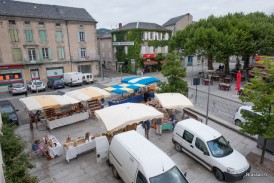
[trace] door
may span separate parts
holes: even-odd
[[[109,143],[107,137],[105,136],[99,136],[101,137],[97,137],[95,138],[96,152],[96,157],[97,163],[105,162],[108,158],[109,147]]]
[[[193,149],[193,151],[194,155],[198,158],[201,163],[209,169],[211,169],[211,164],[209,151],[204,141],[197,137],[196,136],[195,143]]]
[[[193,143],[194,135],[190,132],[186,130],[185,129],[182,137],[183,140],[182,141],[183,150],[188,153],[192,156],[193,148],[194,148]]]
[[[193,64],[193,56],[188,56],[188,61],[187,65],[190,66],[194,65]]]

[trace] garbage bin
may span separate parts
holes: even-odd
[[[274,139],[270,140],[267,140],[266,146],[266,150],[271,152],[271,154],[274,154]],[[264,138],[258,135],[257,143],[257,147],[260,148],[264,147],[263,146],[264,140]]]

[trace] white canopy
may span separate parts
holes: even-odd
[[[56,108],[67,105],[79,103],[80,101],[77,100],[68,96],[52,95],[40,95],[38,96],[32,96],[19,99],[22,104],[30,111],[37,110],[42,110],[50,108]]]
[[[68,96],[72,97],[80,101],[86,101],[95,99],[99,99],[111,96],[112,95],[108,92],[102,89],[95,87],[85,87],[87,88],[83,88],[67,92],[65,95]]]
[[[154,108],[150,106],[144,104],[132,103],[123,103],[125,104],[121,104],[108,107],[100,110],[96,110],[95,113],[96,117],[101,121],[102,121],[105,127],[107,132],[111,132],[112,133],[117,130],[125,127],[132,124],[142,122],[140,121],[151,120],[157,118],[163,118],[163,113],[160,112]]]
[[[185,108],[194,107],[193,103],[186,97],[183,95],[179,93],[161,93],[159,94],[155,94],[155,98],[158,99],[163,108],[168,109],[181,109]]]

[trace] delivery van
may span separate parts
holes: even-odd
[[[110,166],[112,166],[112,170],[114,177],[122,179],[125,183],[137,183],[141,182],[146,183],[164,183],[168,182],[177,183],[187,183],[188,181],[168,155],[165,154],[165,153],[152,143],[137,132],[133,130],[124,132],[113,137],[109,146],[108,161]],[[97,157],[101,157],[99,153],[103,153],[103,151],[97,150],[97,146],[101,148],[103,147],[96,144]]]
[[[82,85],[83,83],[82,77],[82,73],[80,72],[66,72],[68,73],[63,73],[63,76],[64,84],[69,86]]]
[[[215,177],[219,180],[232,181],[241,180],[246,174],[250,172],[251,167],[244,156],[230,146],[229,142],[218,132],[214,129],[204,124],[199,121],[190,118],[177,123],[174,129],[173,134],[172,140],[175,145],[175,149],[178,151],[183,151],[190,156],[199,162],[207,168],[214,173]]]
[[[94,78],[92,74],[90,73],[83,73],[82,75],[82,79],[84,84],[93,83],[94,82]]]

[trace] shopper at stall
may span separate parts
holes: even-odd
[[[169,116],[169,120],[171,121],[172,125],[172,131],[173,131],[175,127],[175,121],[176,123],[175,118],[173,111],[171,109]]]
[[[145,122],[144,120],[143,126],[145,130],[145,136],[149,141],[149,136],[150,124],[150,120],[146,120]]]
[[[156,121],[156,135],[162,135],[162,118],[158,118]]]
[[[32,151],[35,152],[39,153],[40,154],[47,155],[45,148],[40,144],[40,139],[37,139],[37,141],[36,139],[32,145]]]

